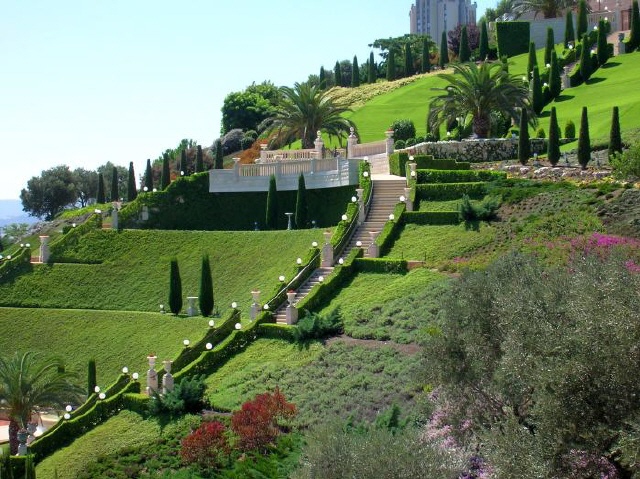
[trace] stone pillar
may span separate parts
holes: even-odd
[[[618,41],[617,46],[618,54],[622,54],[627,52],[626,51],[624,41],[624,33],[618,33]],[[619,15],[619,11],[617,11],[615,15]]]
[[[362,188],[357,188],[356,190],[358,201],[359,208],[358,213],[358,225],[362,225],[365,221],[366,219],[366,215],[364,201],[364,189]]]
[[[413,203],[411,200],[411,188],[407,187],[404,188],[404,193],[406,209],[409,213],[413,211]]]
[[[388,156],[394,152],[394,143],[393,134],[394,134],[393,130],[387,130],[386,132],[385,130],[386,142],[386,155]]]
[[[234,163],[233,167],[234,181],[237,182],[240,180],[240,159],[238,158],[233,158]]]
[[[569,75],[570,71],[568,66],[564,66],[566,67],[563,67],[563,74],[561,75],[562,85],[562,89],[566,89],[570,88],[570,82]]]
[[[48,241],[49,243],[49,236],[39,236],[40,242],[39,259],[41,263],[48,263],[50,254]]]
[[[333,247],[330,243],[330,241],[332,234],[330,231],[326,231],[322,234],[324,235],[325,243],[322,248],[321,256],[322,260],[321,263],[322,267],[332,267],[334,262],[333,253]]]
[[[347,159],[350,159],[355,158],[354,151],[354,147],[358,144],[358,140],[355,134],[355,130],[352,126],[350,129],[350,133],[347,142]]]
[[[274,175],[276,179],[276,181],[279,181],[282,173],[282,161],[283,160],[279,159],[275,161],[275,170]]]
[[[118,229],[118,219],[119,221],[118,214],[118,210],[115,206],[112,211],[112,216],[111,229],[116,230]]]
[[[296,292],[294,291],[287,291],[287,297],[288,305],[286,309],[286,324],[291,325],[296,324],[298,319],[298,310],[293,304],[294,298],[295,300]]]
[[[149,210],[148,206],[144,205],[142,208],[141,215],[141,220],[144,221],[148,221],[149,217]]]
[[[165,371],[165,373],[162,379],[163,390],[163,394],[166,394],[174,389],[174,379],[171,374],[172,360],[164,360],[163,364]]]
[[[17,434],[17,438],[19,443],[18,448],[17,455],[20,456],[26,456],[28,452],[27,445],[28,433],[26,429],[20,429]]]
[[[316,158],[321,159],[323,158],[323,153],[324,143],[321,137],[321,132],[319,129],[317,132],[317,137],[314,142],[316,153]]]
[[[188,316],[191,317],[195,316],[197,313],[197,309],[195,303],[198,298],[194,296],[190,296],[186,298],[188,302],[187,313]]]
[[[367,251],[370,258],[378,258],[379,256],[379,247],[375,242],[379,234],[379,232],[375,231],[370,231],[369,234],[371,239],[371,243]]]
[[[257,317],[258,312],[260,311],[259,300],[260,295],[261,291],[259,290],[252,290],[251,293],[253,300],[253,302],[250,308],[250,319],[253,320]]]
[[[260,153],[260,157],[261,163],[262,163],[266,162],[267,158],[267,152],[266,154],[267,145],[266,143],[262,143],[260,146],[261,150]]]
[[[149,369],[147,372],[147,386],[146,391],[148,395],[151,395],[158,390],[158,378],[157,373],[154,368],[155,368],[155,363],[157,358],[154,354],[147,357],[149,364]]]
[[[316,172],[317,164],[317,159],[315,158],[311,158],[310,161],[310,174],[314,174]]]

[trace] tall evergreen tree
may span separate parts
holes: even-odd
[[[578,7],[578,14],[576,34],[577,38],[582,39],[584,35],[588,33],[588,8],[586,0],[579,0]],[[583,46],[587,44],[584,42]]]
[[[102,204],[106,202],[105,195],[105,190],[103,174],[102,173],[98,173],[98,183],[96,201],[98,204]]]
[[[542,90],[542,86],[538,67],[537,65],[533,67],[533,76],[531,84],[531,101],[532,107],[536,115],[538,115],[541,113],[544,106],[544,100]]]
[[[161,190],[166,189],[169,185],[171,181],[170,178],[170,162],[168,153],[163,153],[163,158],[161,176]]]
[[[459,52],[459,61],[464,63],[470,61],[470,50],[467,30],[467,26],[463,25],[461,30]]]
[[[566,18],[565,27],[564,45],[566,49],[571,44],[575,46],[575,33],[573,21],[573,16],[571,10],[566,12],[565,20]]]
[[[137,189],[134,169],[133,162],[130,162],[128,173],[127,196],[127,201],[132,201],[136,199],[137,195]]]
[[[446,33],[447,32],[443,31],[441,37],[440,47],[439,54],[439,64],[440,68],[442,68],[449,63],[448,48]]]
[[[551,109],[550,116],[549,130],[548,145],[547,155],[548,159],[552,166],[555,166],[558,162],[560,158],[560,147],[559,142],[560,130],[557,119],[556,108],[554,105]]]
[[[552,27],[547,27],[547,33],[544,58],[545,65],[551,65],[551,55],[554,50],[555,41],[554,38],[554,31]]]
[[[319,85],[322,90],[326,89],[326,74],[325,70],[323,66],[320,67],[319,80]]]
[[[640,46],[640,13],[638,4],[638,0],[633,0],[632,5],[631,25],[630,32],[629,40],[627,43],[627,52],[630,52],[636,49]]]
[[[305,228],[307,224],[308,210],[307,202],[306,185],[304,176],[302,173],[299,175],[297,195],[296,199],[295,222],[297,229],[301,229]]]
[[[89,396],[95,392],[95,388],[97,385],[97,381],[96,362],[94,358],[88,360],[87,379],[87,396]]]
[[[201,145],[197,145],[196,153],[196,157],[195,172],[197,173],[204,172],[204,165],[203,154]]]
[[[277,195],[277,190],[276,179],[274,175],[271,175],[269,182],[269,190],[268,190],[266,207],[265,220],[266,228],[274,230],[277,228],[277,216],[278,212]]]
[[[585,83],[590,77],[592,68],[591,53],[588,47],[588,35],[583,35],[582,40],[582,45],[579,65],[580,69],[580,73],[583,80]]]
[[[374,59],[374,55],[373,52],[370,52],[369,60],[368,65],[368,83],[371,84],[375,83],[377,75],[376,71],[376,67]]]
[[[340,62],[336,60],[336,63],[334,67],[335,86],[341,87],[343,84],[341,68]]]
[[[426,73],[430,72],[431,68],[430,61],[430,40],[426,35],[423,39],[422,51],[421,72]]]
[[[484,18],[481,21],[480,30],[479,51],[480,61],[486,61],[488,57],[489,53],[489,46],[488,33],[486,21]]]
[[[151,192],[153,189],[153,174],[151,164],[151,160],[147,159],[144,178],[144,186],[146,189],[146,191]]]
[[[531,155],[531,150],[529,134],[528,129],[528,117],[526,107],[521,109],[520,121],[519,125],[520,129],[518,143],[518,159],[521,164],[525,165],[528,161]]]
[[[393,46],[391,46],[388,53],[387,60],[387,73],[386,77],[388,81],[392,81],[395,80],[396,75],[395,70],[395,55]]]
[[[224,160],[222,144],[220,139],[217,139],[214,144],[215,156],[215,169],[223,169],[224,167],[223,162]]]
[[[528,80],[532,80],[532,73],[535,65],[537,67],[537,60],[535,43],[532,40],[529,45],[528,61],[527,68],[527,76]]]
[[[111,194],[110,199],[112,202],[117,201],[119,201],[120,198],[119,193],[119,187],[118,189],[119,183],[118,172],[117,167],[114,166],[112,170],[111,187]]]
[[[549,74],[549,88],[552,98],[556,98],[560,95],[562,87],[561,80],[560,69],[557,54],[553,49],[551,57],[551,66]]]
[[[352,87],[356,87],[360,86],[360,72],[358,63],[357,56],[354,56],[352,64],[352,72],[351,85]]]
[[[582,110],[579,134],[577,155],[579,164],[581,165],[583,170],[586,169],[587,165],[590,160],[591,154],[589,127],[588,120],[587,107],[583,106]]]
[[[175,257],[171,259],[170,266],[169,302],[169,307],[171,312],[175,315],[179,314],[182,308],[183,301],[182,298],[182,286],[178,263],[177,259]]]
[[[597,52],[598,64],[600,67],[606,64],[609,57],[609,54],[607,42],[607,31],[605,21],[601,18],[598,23],[597,42]]]
[[[617,153],[622,153],[622,143],[620,127],[619,114],[619,110],[618,106],[613,106],[612,117],[610,132],[610,137],[608,151],[608,155],[611,156]]]
[[[207,317],[212,314],[214,306],[214,298],[212,278],[209,257],[206,253],[202,256],[201,271],[201,275],[199,297],[199,306],[202,316]]]
[[[407,77],[411,76],[415,73],[410,45],[407,43],[404,47],[404,72]]]
[[[179,167],[181,177],[182,176],[187,176],[188,174],[188,170],[186,149],[182,149],[181,151],[181,155]]]

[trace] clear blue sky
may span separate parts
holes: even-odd
[[[321,65],[331,69],[337,60],[358,58],[360,63],[368,59],[372,40],[408,34],[411,0],[325,0],[317,2],[285,0],[195,1],[133,0],[4,1],[0,21],[0,157],[0,199],[16,199],[31,177],[58,164],[94,169],[108,161],[125,167],[132,160],[137,174],[142,174],[146,158],[156,158],[165,149],[175,147],[182,138],[192,138],[207,147],[219,136],[222,103],[227,94],[268,79],[279,86],[306,80],[309,74],[318,72]],[[478,3],[478,18],[494,2]]]

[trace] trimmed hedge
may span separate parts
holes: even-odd
[[[403,215],[406,211],[406,207],[405,203],[398,203],[395,208],[393,213],[395,218],[393,221],[390,220],[386,222],[380,234],[376,240],[376,243],[379,248],[379,254],[381,257],[387,254],[398,237],[402,229],[403,221]]]
[[[422,169],[443,170],[471,170],[471,162],[459,162],[454,159],[436,159],[431,155],[418,154],[413,156],[418,170]]]
[[[406,260],[401,260],[381,258],[357,258],[355,261],[355,265],[358,272],[381,273],[403,274],[408,271],[408,264]]]
[[[260,324],[257,330],[258,334],[261,338],[276,339],[283,340],[291,342],[295,341],[294,332],[294,327],[286,325],[276,324]]]
[[[419,184],[428,183],[449,183],[470,182],[491,181],[499,179],[503,179],[507,177],[506,172],[500,171],[478,170],[459,171],[441,170],[427,169],[417,171],[417,180]]]
[[[460,223],[460,220],[458,211],[418,211],[416,212],[405,212],[403,218],[404,224],[433,225],[455,225]]]
[[[3,259],[0,265],[0,280],[12,278],[22,273],[30,272],[32,270],[31,259],[31,248],[21,248],[16,254],[12,255],[11,259]]]
[[[400,176],[406,176],[406,164],[409,160],[409,154],[405,152],[396,152],[389,155],[389,166],[390,174]]]
[[[78,244],[83,236],[91,232],[102,228],[102,216],[99,214],[92,214],[85,222],[71,229],[66,233],[54,241],[49,246],[50,255],[49,259],[49,263],[73,263],[78,261],[64,256],[65,252]]]
[[[530,34],[530,23],[527,21],[510,21],[508,22],[496,22],[496,36],[498,47],[498,56],[501,57],[505,56],[510,57],[528,52],[529,48]]]
[[[420,200],[450,200],[462,198],[465,193],[472,199],[481,199],[486,193],[486,183],[482,182],[469,182],[467,183],[436,183],[420,184],[416,185],[416,197]]]

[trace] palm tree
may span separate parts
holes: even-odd
[[[443,122],[451,123],[460,117],[465,118],[471,114],[472,129],[475,136],[479,138],[486,138],[490,132],[492,111],[499,111],[506,117],[515,120],[519,119],[519,111],[523,108],[531,110],[527,85],[518,77],[509,75],[503,63],[499,62],[492,63],[482,62],[478,65],[474,63],[453,64],[454,74],[443,73],[437,75],[449,83],[446,87],[434,89],[444,91],[443,95],[437,96],[430,101],[428,120],[431,131],[438,130]],[[530,113],[531,123],[535,124],[534,114]]]
[[[262,127],[266,126],[268,133],[273,135],[272,142],[280,146],[290,144],[301,138],[303,149],[313,148],[316,137],[318,131],[323,130],[331,136],[336,136],[340,140],[349,133],[350,128],[356,126],[349,120],[341,116],[343,113],[351,111],[348,107],[335,102],[327,91],[321,90],[318,86],[307,83],[295,83],[294,88],[286,87],[281,87],[282,97],[273,115],[264,121]]]
[[[31,352],[21,353],[15,353],[13,357],[0,357],[0,406],[8,417],[10,422],[9,427],[10,450],[12,454],[16,454],[18,446],[17,434],[20,429],[24,429],[30,421],[33,414],[40,407],[63,407],[65,403],[76,402],[82,398],[83,389],[73,381],[78,378],[75,374],[65,371],[63,362],[58,359],[43,360],[37,353]]]
[[[578,4],[578,0],[516,0],[513,6],[513,10],[516,15],[519,16],[527,12],[534,12],[534,17],[541,13],[545,19],[562,17],[567,10],[576,8]]]

